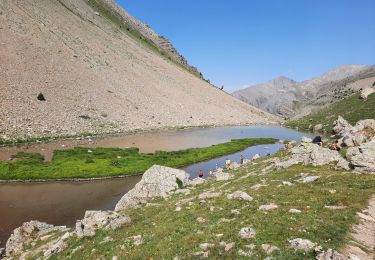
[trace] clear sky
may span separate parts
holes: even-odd
[[[344,64],[362,64],[375,65],[375,0],[225,0],[117,0],[128,12],[143,22],[148,24],[160,34],[169,38],[179,52],[186,57],[189,63],[197,67],[215,85],[224,85],[226,91],[231,92],[250,84],[260,83],[281,75],[300,81],[319,75],[337,66]]]

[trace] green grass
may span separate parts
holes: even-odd
[[[149,154],[139,153],[137,148],[120,149],[118,148],[78,148],[67,150],[55,150],[52,162],[44,162],[40,154],[34,154],[20,153],[15,156],[15,161],[9,162],[0,162],[0,180],[25,180],[48,179],[63,179],[86,178],[111,177],[123,175],[132,175],[142,173],[155,164],[163,165],[177,168],[243,150],[248,147],[253,145],[273,143],[277,140],[270,138],[250,138],[246,139],[236,139],[229,142],[202,148],[194,148],[171,152],[159,151]]]
[[[331,132],[333,122],[336,120],[339,115],[343,116],[349,123],[354,124],[358,121],[364,119],[375,119],[375,94],[372,94],[365,100],[359,98],[359,94],[355,94],[337,102],[333,103],[326,107],[318,111],[299,119],[295,120],[288,121],[286,124],[287,127],[296,128],[300,130],[312,130],[311,127],[317,124],[323,124],[323,128],[324,132],[329,133]]]
[[[225,182],[212,180],[207,183],[192,190],[190,195],[175,194],[167,200],[157,199],[152,202],[161,204],[159,206],[143,207],[139,209],[129,209],[123,212],[131,217],[132,223],[115,231],[99,231],[95,237],[79,240],[72,238],[69,242],[68,248],[52,259],[110,259],[115,255],[122,259],[172,259],[177,256],[181,259],[199,259],[189,255],[200,250],[199,243],[214,243],[216,246],[210,250],[210,259],[242,259],[238,254],[238,250],[250,251],[244,246],[252,243],[256,245],[251,259],[264,259],[268,256],[261,249],[262,243],[268,243],[279,247],[280,251],[272,254],[273,259],[315,259],[313,251],[306,252],[298,251],[288,248],[288,239],[299,238],[308,239],[324,247],[339,250],[347,243],[351,225],[357,223],[356,212],[366,207],[369,197],[375,193],[375,175],[359,175],[335,169],[330,165],[319,167],[297,165],[283,170],[273,170],[266,174],[260,171],[266,167],[268,163],[258,161],[257,165],[247,165],[236,171],[232,172],[235,178],[222,187]],[[209,199],[204,203],[200,203],[196,197],[191,206],[183,205],[180,212],[175,211],[177,200],[193,197],[209,189],[224,193],[217,199]],[[308,184],[296,184],[292,186],[281,185],[281,181],[292,181],[298,179],[301,172],[321,176],[318,181]],[[246,192],[254,198],[252,202],[227,200],[226,193],[241,190]],[[240,238],[238,234],[240,229],[248,225],[257,231],[255,238],[246,240]],[[258,210],[259,205],[274,203],[280,207],[266,214]],[[138,246],[126,241],[127,236],[142,235],[143,243]],[[227,253],[217,244],[221,241],[235,242],[235,247]],[[338,210],[326,209],[324,205],[342,205],[348,208]],[[254,190],[250,187],[261,182],[268,184],[258,190]],[[237,216],[231,214],[231,209],[241,209],[241,215]],[[301,214],[292,214],[287,211],[292,208],[301,210]],[[101,243],[107,235],[115,240],[109,243]],[[229,223],[219,223],[220,218],[235,219]],[[207,221],[201,224],[196,221],[196,217],[204,217]],[[80,246],[84,247],[73,254],[72,250]],[[253,173],[246,178],[239,179],[248,173]],[[334,188],[337,192],[332,194],[328,191]],[[220,239],[216,234],[224,234]],[[214,211],[209,210],[213,205]]]

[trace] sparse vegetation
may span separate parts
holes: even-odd
[[[263,161],[255,165],[247,165],[232,173],[236,176],[224,186],[225,181],[211,181],[194,189],[188,197],[181,194],[171,196],[168,200],[159,199],[153,200],[160,206],[143,207],[139,209],[129,209],[123,212],[131,217],[132,223],[114,231],[101,231],[94,237],[79,240],[72,238],[67,249],[51,259],[86,259],[111,258],[116,255],[121,259],[150,259],[156,256],[161,259],[172,259],[177,256],[181,259],[200,259],[191,254],[201,251],[199,243],[213,243],[214,247],[209,249],[209,259],[242,259],[238,251],[252,252],[250,259],[264,259],[270,256],[274,259],[315,259],[314,250],[305,252],[288,248],[288,239],[301,238],[308,239],[326,248],[340,249],[348,242],[351,224],[357,223],[356,213],[367,206],[368,199],[375,190],[375,175],[358,175],[334,169],[331,165],[318,167],[297,165],[283,170],[272,170],[264,175],[261,170],[270,164]],[[179,212],[175,212],[176,202],[186,198],[191,198],[208,190],[223,193],[220,197],[208,200],[204,203],[199,203],[199,198],[192,199],[192,205],[182,205]],[[292,186],[282,185],[283,180],[292,182],[300,177],[300,172],[321,176],[318,181],[307,184],[296,183]],[[246,192],[255,199],[250,202],[244,201],[228,200],[225,193],[239,190]],[[257,232],[254,239],[241,239],[238,233],[244,226],[250,226]],[[280,208],[265,213],[257,209],[259,205],[275,203]],[[268,255],[261,249],[261,245],[266,243],[276,246],[280,249]],[[125,238],[141,234],[144,243],[137,246]],[[219,244],[222,240],[227,243],[235,242],[234,248],[226,252]],[[339,205],[347,207],[335,210],[324,207],[328,205]],[[252,186],[260,183],[267,184],[255,191]],[[197,223],[197,216],[206,219],[206,223]],[[104,237],[110,237],[114,240],[109,243],[103,243]],[[290,213],[289,209],[299,209],[301,213]],[[242,214],[236,215],[230,212],[235,208]],[[254,249],[246,248],[250,244],[254,244]],[[253,174],[242,179],[247,173]],[[221,222],[226,218],[230,223]],[[72,251],[80,245],[80,250]],[[280,156],[285,152],[281,152],[276,156]],[[336,190],[335,194],[329,191]]]
[[[286,126],[293,128],[297,128],[305,131],[312,130],[312,126],[319,124],[323,124],[323,131],[326,133],[330,133],[333,123],[339,115],[343,116],[349,123],[354,124],[358,121],[364,119],[375,119],[375,94],[372,94],[365,100],[359,98],[359,94],[354,94],[344,99],[331,104],[326,107],[319,110],[299,119],[295,120],[291,120],[286,123]]]
[[[46,101],[46,100],[43,94],[41,93],[39,93],[37,97],[38,100],[41,101]]]
[[[124,175],[132,175],[142,173],[155,164],[163,165],[177,168],[205,160],[240,151],[253,145],[273,143],[277,140],[270,138],[252,138],[248,139],[237,139],[229,142],[202,148],[194,148],[172,152],[158,151],[154,153],[146,154],[140,153],[137,148],[120,149],[118,148],[98,148],[94,149],[82,148],[77,148],[69,150],[55,150],[52,162],[44,162],[42,156],[38,154],[30,154],[20,153],[15,156],[16,160],[12,162],[0,162],[0,179],[5,180],[24,180],[47,179],[66,179],[81,178],[110,177]]]

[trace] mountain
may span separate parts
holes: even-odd
[[[305,115],[318,108],[325,105],[341,99],[359,90],[366,87],[375,80],[375,67],[363,65],[343,65],[332,70],[319,77],[301,82],[296,82],[290,79],[283,77],[276,78],[263,84],[253,86],[234,92],[233,95],[241,100],[273,114],[285,117],[299,117]]]
[[[135,19],[112,0],[82,0],[76,1],[62,0],[39,1],[35,0],[0,0],[0,108],[0,138],[9,138],[72,135],[87,133],[105,133],[173,127],[234,124],[267,123],[277,122],[277,118],[246,104],[219,90],[206,82],[196,68],[190,65],[165,37],[159,35],[148,26]]]

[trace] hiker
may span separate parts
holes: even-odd
[[[201,169],[199,172],[199,176],[198,174],[199,178],[203,178],[204,176],[204,171]]]
[[[231,164],[231,160],[227,159],[226,159],[225,163],[227,170],[229,168]]]
[[[330,150],[334,150],[339,151],[341,150],[341,148],[338,142],[338,140],[336,140],[334,144],[333,142],[329,148]]]
[[[321,136],[316,136],[312,141],[313,144],[316,144],[322,147],[323,145],[322,139]]]
[[[244,162],[244,158],[242,154],[240,157],[240,164],[242,165]]]

